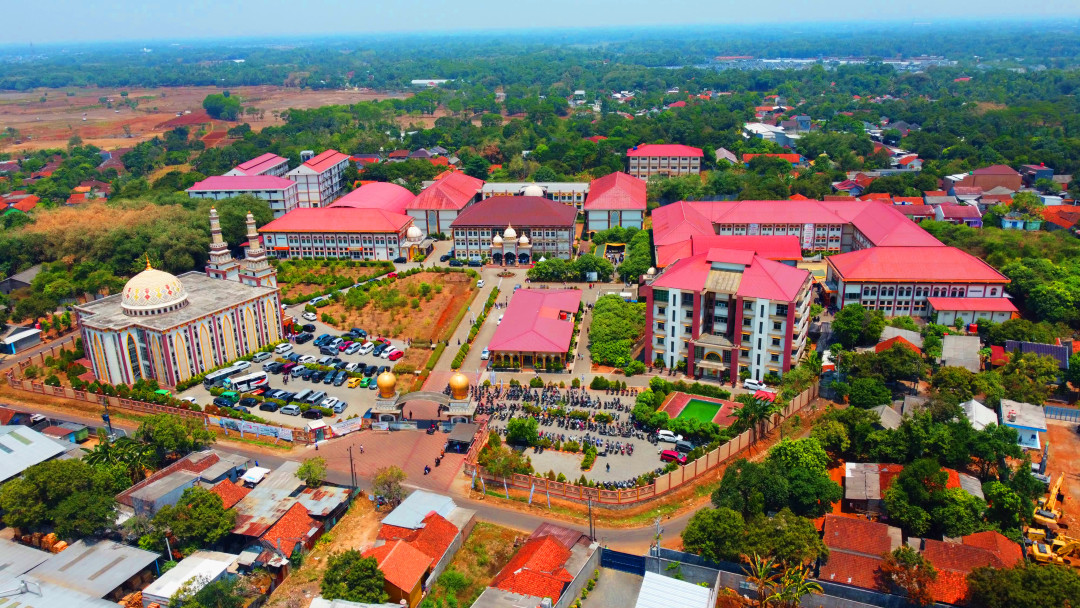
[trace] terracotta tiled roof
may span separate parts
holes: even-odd
[[[915,352],[921,354],[921,349],[901,336],[897,336],[878,343],[875,347],[875,352],[880,353],[891,348],[895,344],[900,344],[911,349]]]
[[[877,589],[877,572],[884,559],[878,557],[874,557],[841,551],[831,551],[827,562],[821,567],[819,575],[820,580],[855,586],[868,589]]]
[[[376,538],[389,541],[396,540],[405,541],[426,555],[438,561],[449,547],[458,533],[457,527],[436,512],[432,512],[423,519],[424,527],[413,529],[383,524],[380,528]]]
[[[1023,553],[1019,545],[996,531],[991,530],[976,533],[963,537],[962,541],[966,545],[983,548],[994,553],[1001,563],[1001,567],[1011,567],[1023,560]]]
[[[890,526],[882,523],[861,519],[856,519],[826,514],[825,519],[823,542],[832,550],[846,551],[871,556],[882,556],[894,549],[894,539],[890,537]]]
[[[314,535],[313,530],[318,528],[320,524],[309,516],[307,511],[301,504],[296,503],[262,536],[261,540],[278,550],[282,555],[287,557],[291,555],[299,541],[305,541]]]
[[[225,479],[211,488],[211,492],[218,495],[222,500],[224,509],[230,509],[250,492],[250,489],[235,483],[228,479]]]
[[[411,592],[419,582],[433,562],[432,558],[403,541],[393,541],[363,552],[363,557],[374,557],[387,582],[406,593]]]
[[[521,594],[550,599],[556,604],[566,584],[572,581],[573,577],[564,567],[571,554],[570,550],[549,535],[527,541],[492,581],[492,587]]]
[[[1071,228],[1080,222],[1080,207],[1066,206],[1054,206],[1044,207],[1041,211],[1044,220],[1059,227],[1067,229]]]

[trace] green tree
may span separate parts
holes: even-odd
[[[373,557],[364,557],[358,550],[348,550],[329,557],[324,575],[320,587],[322,597],[326,599],[342,599],[348,601],[364,603],[382,603],[389,599],[384,590],[384,574],[379,570],[377,560]]]
[[[197,550],[213,546],[233,530],[236,518],[236,511],[225,509],[220,496],[201,487],[195,486],[185,490],[176,504],[162,506],[151,520],[151,532],[139,540],[140,547],[160,551],[166,549],[166,537],[168,537],[171,548],[187,556]]]
[[[880,337],[885,325],[884,317],[882,311],[868,310],[859,304],[847,305],[835,315],[831,330],[845,349],[850,349],[856,346],[876,343]]]
[[[113,496],[127,486],[126,480],[108,470],[97,470],[82,460],[52,460],[27,468],[21,477],[10,480],[0,488],[0,507],[3,511],[3,521],[7,525],[29,531],[49,525],[63,538],[74,539],[99,534],[110,528],[116,521],[116,507]]]
[[[192,579],[183,585],[170,599],[169,608],[243,608],[249,597],[255,595],[253,591],[246,588],[242,578],[224,578],[206,584],[196,591],[193,590],[196,579]]]
[[[83,458],[87,463],[96,468],[107,468],[119,466],[126,470],[133,485],[144,478],[147,470],[151,469],[156,460],[154,447],[128,437],[120,437],[114,441],[110,441],[103,429],[98,430],[98,442],[91,451],[83,448],[85,454]]]
[[[883,588],[890,592],[899,592],[906,596],[911,603],[920,606],[927,606],[933,603],[932,585],[937,579],[937,571],[929,561],[921,554],[906,545],[903,545],[886,556],[879,569],[879,575]]]
[[[974,398],[976,375],[972,372],[963,367],[951,366],[945,366],[936,371],[931,380],[931,386],[936,397],[952,405],[958,405]]]
[[[753,585],[757,596],[755,605],[759,608],[765,608],[772,597],[779,583],[779,575],[776,562],[770,557],[761,557],[757,554],[742,556],[745,564],[743,569],[748,583]]]
[[[745,545],[745,551],[771,556],[781,563],[786,565],[809,564],[820,558],[824,560],[829,553],[812,521],[804,517],[797,516],[785,507],[773,517],[758,517],[748,521]]]
[[[872,377],[854,379],[850,384],[849,400],[852,406],[864,408],[870,408],[891,403],[892,395],[888,388],[880,378]]]
[[[163,463],[171,455],[182,455],[202,448],[214,442],[215,434],[205,427],[200,420],[162,413],[150,416],[144,419],[135,433],[135,438],[153,447],[157,455],[158,464]]]
[[[391,465],[376,470],[373,480],[373,492],[377,495],[382,496],[385,501],[392,506],[399,504],[404,497],[404,491],[402,485],[406,478],[406,474],[397,466]]]
[[[1051,390],[1049,385],[1055,381],[1059,371],[1057,360],[1049,356],[1041,356],[1034,353],[1013,353],[1009,361],[1000,371],[1005,397],[1017,401],[1040,405],[1049,397]]]
[[[983,491],[987,502],[986,519],[1000,531],[1014,540],[1019,541],[1021,527],[1031,520],[1033,513],[1033,504],[1004,483],[997,481],[991,481],[983,484]]]
[[[315,457],[304,460],[298,469],[296,475],[310,488],[320,487],[326,478],[327,468],[327,464],[325,459],[321,457]]]
[[[811,437],[817,440],[826,451],[838,457],[846,453],[850,446],[851,442],[847,432],[847,427],[838,421],[833,419],[823,419],[813,426],[811,430]]]
[[[535,444],[538,439],[538,422],[536,418],[530,417],[512,418],[507,424],[506,438],[508,443],[530,446]]]
[[[705,509],[696,511],[682,533],[683,549],[715,562],[737,560],[742,551],[742,542],[745,535],[745,522],[741,514],[728,508]]]
[[[1080,575],[1075,570],[1063,565],[1042,565],[1023,562],[1010,568],[977,567],[968,574],[971,605],[987,608],[1046,608],[1050,606],[1076,606],[1076,598],[1080,597]]]

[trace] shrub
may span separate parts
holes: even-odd
[[[539,376],[535,376],[529,380],[529,384],[531,388],[543,388],[544,384],[543,380]]]
[[[639,374],[644,373],[646,368],[643,362],[634,360],[624,367],[624,372],[626,376],[633,376]]]

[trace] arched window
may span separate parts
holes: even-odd
[[[136,343],[132,336],[128,334],[127,339],[127,347],[129,358],[130,367],[133,375],[133,379],[137,380],[142,378],[142,374],[138,350]]]

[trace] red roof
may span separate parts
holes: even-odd
[[[944,219],[977,219],[982,217],[977,207],[968,205],[956,204],[945,204],[938,205]]]
[[[877,578],[877,572],[884,559],[878,557],[874,557],[841,551],[831,550],[827,562],[821,566],[818,578],[821,580],[868,589],[878,589]]]
[[[575,223],[577,212],[573,206],[536,196],[497,196],[475,203],[459,213],[456,219],[451,223],[451,227],[482,226],[516,226],[520,227],[549,226],[571,227]]]
[[[66,204],[73,205],[85,203],[89,200],[88,199],[86,193],[77,192],[73,192],[66,201]]]
[[[459,532],[456,526],[436,512],[431,512],[423,519],[424,525],[416,529],[404,528],[385,524],[380,527],[377,538],[384,540],[403,540],[434,560],[439,561],[453,542]]]
[[[666,106],[669,108],[679,108],[686,107],[687,105],[686,101],[678,101]]]
[[[793,164],[797,164],[803,161],[803,157],[798,154],[752,154],[748,153],[743,155],[742,159],[744,163],[749,163],[754,158],[760,156],[782,159]]]
[[[266,153],[238,165],[231,170],[249,176],[260,175],[283,162],[287,162],[287,159],[272,153]]]
[[[643,144],[627,150],[627,157],[659,157],[663,156],[672,157],[704,157],[703,149],[679,144]]]
[[[412,218],[407,215],[389,212],[381,209],[355,209],[347,207],[327,207],[325,208],[297,208],[274,220],[259,229],[260,233],[314,232],[327,233],[400,232],[412,222]]]
[[[35,208],[40,200],[39,196],[33,195],[29,195],[11,204],[10,203],[10,208],[16,209],[25,213]]]
[[[947,192],[942,190],[935,191],[924,191],[924,196],[929,197],[939,197],[948,196]]]
[[[802,260],[802,251],[798,237],[793,235],[725,235],[699,236],[695,235],[691,237],[690,241],[692,245],[691,255],[706,253],[711,249],[718,248],[722,249],[752,251],[758,255],[770,260],[779,261]]]
[[[900,344],[911,349],[914,352],[921,354],[921,349],[901,336],[894,336],[894,337],[878,343],[875,347],[875,352],[878,353],[891,349],[893,345]]]
[[[971,174],[976,175],[999,175],[1018,176],[1019,174],[1017,171],[1006,165],[999,164],[974,170]]]
[[[430,186],[422,191],[409,206],[409,209],[440,210],[461,210],[476,196],[484,185],[484,181],[459,172],[447,172]]]
[[[827,261],[845,281],[930,282],[1006,284],[1009,280],[984,261],[954,247],[939,246],[935,247],[876,247],[830,256]]]
[[[586,137],[584,139],[591,141],[594,143],[599,143],[599,142],[607,139],[607,137],[600,135],[596,135],[592,136]]]
[[[282,177],[263,175],[251,175],[233,176],[221,175],[219,176],[212,176],[196,183],[187,190],[188,192],[217,191],[247,191],[270,190],[284,190],[296,187],[296,182]]]
[[[814,200],[807,197],[801,194],[797,193],[790,196],[788,200],[799,200],[803,201],[808,200]]]
[[[401,149],[392,151],[388,154],[388,158],[408,158],[410,153],[408,150]]]
[[[1009,298],[1003,297],[930,297],[926,299],[933,309],[939,311],[962,311],[985,312],[1017,312],[1018,310]]]
[[[1010,361],[1010,355],[1005,351],[1004,346],[992,345],[990,348],[990,364],[997,366],[1004,365]],[[1074,345],[1080,345],[1080,341],[1074,343]]]
[[[224,509],[230,509],[248,494],[251,490],[226,478],[214,486],[209,490],[213,493],[218,495],[222,500]]]
[[[299,503],[295,503],[260,539],[278,550],[280,554],[286,557],[291,556],[297,544],[307,546],[306,541],[315,536],[321,524],[310,517],[305,507]]]
[[[55,438],[63,438],[75,432],[71,429],[56,425],[45,427],[41,432],[43,434]]]
[[[411,592],[420,582],[433,562],[433,559],[407,543],[399,540],[390,542],[363,552],[363,557],[374,557],[378,563],[378,567],[383,573],[386,581],[395,587],[407,593]]]
[[[856,197],[860,200],[864,200],[887,201],[892,202],[892,195],[888,193],[866,193]]]
[[[594,180],[590,183],[588,195],[584,204],[584,210],[596,209],[611,210],[636,210],[645,211],[647,206],[647,193],[646,182],[623,172],[616,172]]]
[[[1060,205],[1058,206],[1050,206],[1042,208],[1041,213],[1045,221],[1065,229],[1069,229],[1076,225],[1080,220],[1080,207],[1076,207]]]
[[[938,578],[931,586],[931,593],[936,601],[952,604],[964,603],[968,595],[968,587],[966,575],[976,568],[986,566],[997,568],[1009,568],[1023,560],[1023,555],[1018,545],[1010,541],[995,531],[987,531],[963,537],[963,544],[925,539],[922,554],[938,571]]]
[[[824,527],[823,542],[831,550],[845,551],[877,556],[881,556],[895,549],[900,539],[898,535],[890,536],[890,525],[858,518],[844,517],[826,513]]]
[[[905,205],[921,205],[925,203],[925,199],[922,197],[900,197],[894,196],[893,199],[894,204]]]
[[[397,214],[406,215],[406,209],[415,197],[413,193],[400,185],[384,182],[370,182],[345,195],[333,203],[329,207],[343,207],[359,209],[380,209]]]
[[[578,311],[582,295],[578,289],[548,290],[520,289],[513,293],[502,322],[497,327],[488,347],[492,351],[511,351],[553,353],[567,353],[573,331],[573,315]]]
[[[327,171],[336,165],[342,162],[348,162],[349,156],[332,149],[329,149],[302,164],[320,173]]]
[[[953,189],[955,195],[958,196],[964,195],[967,196],[975,196],[983,194],[983,188],[976,186],[955,186]]]
[[[898,164],[905,166],[915,161],[920,160],[917,154],[908,155],[903,157],[898,160]]]
[[[700,291],[704,286],[714,263],[742,265],[743,269],[736,295],[741,297],[760,298],[781,301],[793,301],[809,276],[809,272],[767,259],[751,251],[714,248],[704,253],[681,259],[669,266],[650,284],[654,287]]]
[[[1011,567],[1023,560],[1023,552],[1019,545],[996,531],[990,530],[972,534],[962,538],[963,544],[982,548],[991,552],[1001,561],[1003,567]]]
[[[443,166],[450,167],[449,159],[445,157],[441,156],[436,156],[438,157],[433,157],[428,159],[431,164],[437,166]]]
[[[520,594],[543,598],[551,598],[553,604],[557,603],[566,585],[574,578],[564,567],[571,554],[570,550],[551,536],[543,536],[538,538],[528,540],[491,582],[491,587]]]
[[[931,218],[935,216],[934,206],[922,204],[907,204],[897,205],[894,203],[895,208],[908,217],[916,217]]]

